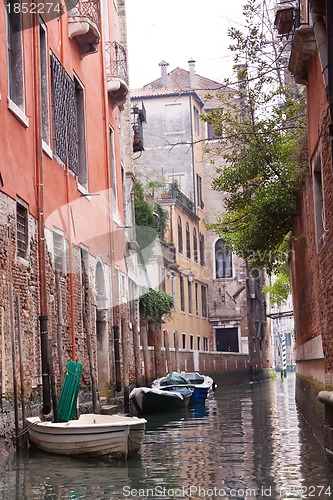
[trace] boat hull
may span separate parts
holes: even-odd
[[[190,387],[193,391],[190,400],[190,404],[205,404],[207,398],[209,394],[215,390],[216,386],[213,379],[207,375],[203,375],[198,372],[184,372],[176,373],[176,372],[163,377],[157,379],[152,383],[152,387],[162,389],[169,386],[168,385],[173,378],[181,376],[187,384],[187,387]]]
[[[209,392],[209,388],[195,387],[191,397],[190,402],[194,404],[205,404]]]
[[[204,375],[198,372],[180,372],[181,375],[185,377],[188,381],[193,391],[190,401],[191,404],[205,404],[207,398],[211,393],[215,391],[216,385],[213,379],[209,375]]]
[[[126,417],[115,415],[103,415],[89,414],[87,415],[81,415],[79,419],[63,423],[41,422],[38,417],[27,418],[29,440],[32,445],[48,453],[72,456],[126,456],[132,453],[137,453],[141,447],[145,431],[146,420],[133,417]]]
[[[135,413],[142,414],[167,413],[179,410],[180,409],[188,407],[192,391],[187,391],[182,393],[178,391],[167,391],[142,387],[143,388],[137,388],[132,391],[130,395],[130,399]]]

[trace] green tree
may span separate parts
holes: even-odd
[[[172,311],[174,304],[173,297],[165,292],[161,291],[157,291],[151,288],[143,287],[140,289],[140,293],[139,304],[140,312],[144,315],[146,319],[155,323],[161,323],[163,318],[171,317]]]
[[[138,244],[141,250],[149,246],[157,238],[164,239],[164,236],[167,224],[168,215],[167,211],[162,208],[160,204],[156,202],[152,204],[147,201],[146,198],[143,186],[138,180],[134,184],[134,208],[135,212],[136,234]]]
[[[216,222],[207,226],[223,238],[234,252],[248,260],[250,266],[264,267],[270,272],[284,261],[286,257],[284,242],[287,234],[291,231],[297,211],[297,194],[301,177],[303,173],[305,122],[304,96],[298,92],[297,87],[284,86],[285,46],[269,38],[269,31],[264,29],[260,6],[256,0],[250,0],[243,6],[244,30],[232,28],[228,32],[232,42],[230,48],[234,56],[237,87],[227,80],[218,96],[222,105],[201,118],[214,126],[215,134],[224,136],[223,142],[206,147],[218,171],[213,181],[213,188],[224,193],[224,210],[216,217]]]

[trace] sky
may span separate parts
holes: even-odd
[[[164,2],[159,0],[126,0],[128,53],[130,88],[138,88],[160,77],[160,70],[159,63],[163,60],[169,63],[168,72],[178,67],[188,70],[188,61],[192,58],[196,61],[195,70],[197,74],[220,82],[226,77],[232,76],[232,58],[228,48],[230,41],[227,35],[228,28],[232,26],[241,27],[242,17],[242,10],[245,0],[189,0],[168,0]]]

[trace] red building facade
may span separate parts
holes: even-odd
[[[127,83],[125,14],[123,1],[109,3],[96,0],[82,0],[68,13],[64,5],[61,12],[24,12],[18,2],[8,2],[0,6],[0,117],[1,121],[0,144],[0,245],[1,385],[2,395],[13,394],[13,351],[18,356],[18,346],[22,342],[23,382],[27,395],[43,394],[43,413],[51,412],[51,386],[59,387],[67,360],[74,359],[83,363],[83,385],[94,385],[100,396],[108,396],[113,386],[121,384],[119,341],[127,339],[135,319],[130,317],[127,274],[125,260],[127,250],[124,227],[132,216],[130,201],[132,158],[124,153],[131,143],[129,108],[126,104],[128,88]]]
[[[333,51],[332,35],[333,31],[333,13],[330,1],[301,1],[301,25],[294,31],[289,68],[298,83],[307,86],[308,147],[309,166],[299,193],[299,213],[294,229],[294,239],[291,266],[296,337],[297,382],[296,397],[302,411],[317,437],[322,442],[328,457],[333,460],[333,427],[332,423],[333,407],[330,402],[333,386],[333,310],[332,290],[333,276],[332,266],[333,244],[333,197],[332,125],[333,121],[332,104],[333,73],[330,69]]]

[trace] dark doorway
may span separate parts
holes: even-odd
[[[216,350],[226,352],[239,352],[238,331],[238,327],[234,328],[220,328],[216,329]]]

